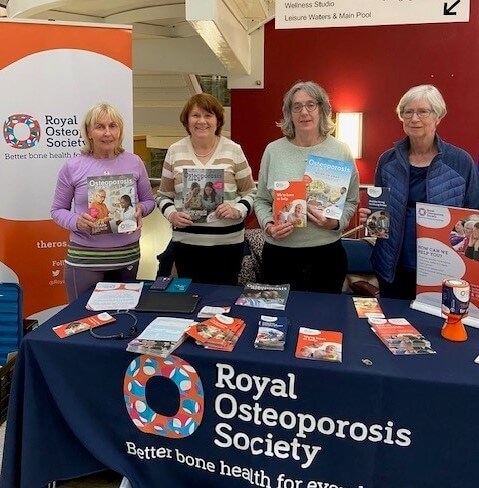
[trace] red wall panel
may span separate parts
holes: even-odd
[[[376,161],[380,154],[403,136],[402,125],[395,115],[395,108],[400,98],[407,89],[417,84],[430,83],[438,87],[446,101],[448,113],[438,128],[438,133],[447,141],[468,150],[475,160],[479,151],[479,2],[471,2],[471,19],[469,23],[457,23],[310,29],[275,30],[273,20],[265,26],[265,89],[232,89],[232,138],[242,145],[256,176],[264,148],[271,141],[282,136],[275,124],[281,117],[282,97],[287,89],[297,80],[314,80],[324,87],[330,96],[334,111],[359,111],[364,113],[363,158],[357,161],[362,183],[373,182]]]

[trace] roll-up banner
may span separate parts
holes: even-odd
[[[132,38],[130,26],[122,26],[34,21],[19,21],[1,20],[0,25],[0,89],[2,96],[0,107],[0,281],[20,283],[24,294],[24,316],[47,314],[67,301],[63,275],[68,233],[51,220],[50,211],[58,172],[65,160],[78,154],[83,144],[80,132],[80,125],[85,112],[97,102],[109,102],[119,109],[125,120],[125,149],[131,152],[133,143],[132,70]]]

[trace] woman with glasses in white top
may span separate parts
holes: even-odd
[[[313,81],[295,83],[284,96],[283,105],[283,120],[277,124],[285,136],[270,143],[266,148],[262,158],[259,175],[257,196],[254,203],[254,207],[258,221],[264,232],[265,242],[262,255],[263,280],[267,283],[274,284],[290,283],[291,289],[332,293],[340,293],[347,270],[347,257],[341,242],[341,232],[348,224],[356,209],[358,201],[358,190],[359,182],[358,173],[349,147],[335,138],[330,134],[334,127],[331,117],[331,106],[327,92]],[[353,163],[352,175],[340,220],[324,217],[320,206],[308,205],[306,228],[296,228],[290,221],[275,224],[272,211],[274,182],[279,181],[295,181],[304,179],[308,155],[314,155]]]
[[[397,114],[402,123],[406,137],[380,156],[376,171],[375,186],[390,187],[390,216],[389,239],[378,239],[373,252],[372,263],[380,285],[380,293],[382,297],[411,299],[416,296],[416,203],[420,202],[458,207],[479,208],[479,177],[471,156],[465,151],[442,140],[437,133],[437,127],[447,112],[444,100],[438,89],[431,85],[420,85],[412,88],[406,92],[400,100],[396,109]],[[371,211],[360,208],[360,218],[364,222]]]

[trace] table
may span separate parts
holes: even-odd
[[[248,325],[232,353],[204,349],[188,340],[174,353],[173,364],[126,352],[126,341],[94,339],[85,333],[59,340],[50,327],[90,314],[84,307],[87,297],[81,298],[24,338],[17,362],[8,419],[0,488],[40,488],[53,480],[68,479],[110,468],[128,477],[134,488],[205,486],[212,488],[270,487],[275,488],[478,488],[479,466],[476,453],[479,436],[479,366],[472,361],[479,352],[479,331],[468,327],[469,339],[466,343],[451,343],[440,338],[441,319],[409,309],[406,301],[382,299],[380,303],[387,317],[407,317],[432,343],[436,355],[394,356],[372,333],[365,319],[358,319],[350,296],[292,292],[285,313],[234,306],[231,315],[243,317]],[[301,360],[294,357],[297,330],[301,325],[344,332],[343,363]],[[260,314],[287,315],[292,323],[285,352],[257,350],[252,347]],[[144,394],[152,410],[143,412],[144,417],[155,416],[156,432],[167,436],[141,432],[127,410],[124,397]],[[191,285],[202,296],[199,306],[233,304],[242,289],[238,287]],[[180,398],[176,384],[184,386],[190,380],[195,394]],[[128,327],[119,317],[117,323],[103,326],[104,333]],[[154,318],[155,314],[138,314],[141,329]],[[162,372],[142,386],[141,373]],[[361,361],[367,358],[373,362],[369,367]],[[132,391],[124,394],[124,382]],[[140,412],[143,403],[135,403]]]

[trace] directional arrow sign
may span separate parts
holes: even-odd
[[[470,0],[275,0],[275,25],[277,29],[309,28],[381,25],[468,22],[470,14]]]
[[[451,5],[449,5],[448,2],[445,2],[444,5],[444,12],[443,10],[444,15],[457,15],[457,12],[455,11],[455,7],[462,2],[460,1],[462,0],[457,0]]]

